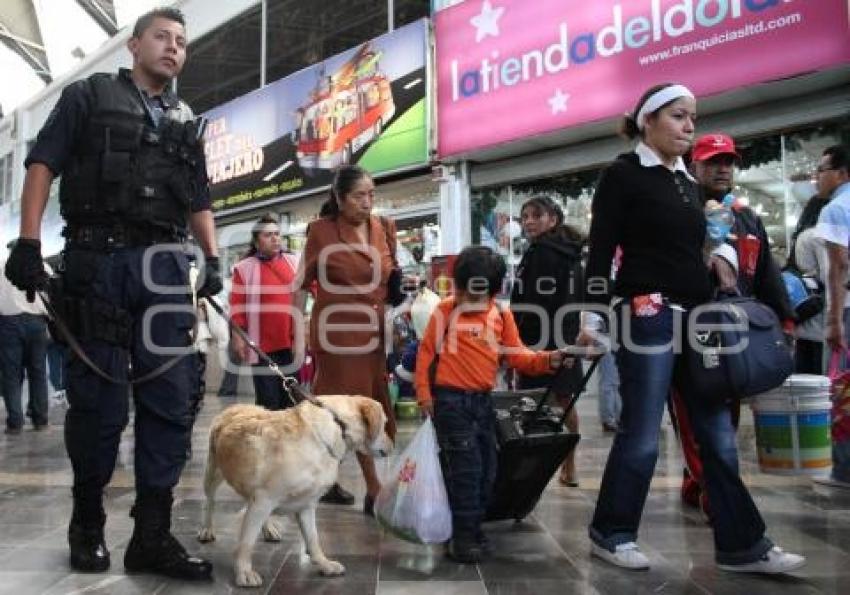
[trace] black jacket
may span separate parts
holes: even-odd
[[[583,272],[581,264],[581,244],[555,234],[549,234],[530,244],[517,268],[511,299],[511,304],[521,339],[527,345],[534,345],[540,341],[542,329],[540,316],[516,307],[522,305],[533,305],[541,307],[547,314],[545,321],[548,327],[548,339],[541,349],[553,349],[564,347],[563,343],[574,344],[578,331],[579,315],[577,309],[561,318],[560,330],[556,332],[555,325],[558,310],[564,305],[577,303],[581,298],[584,286]],[[560,338],[561,345],[556,340]]]

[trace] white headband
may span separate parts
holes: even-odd
[[[695,99],[694,94],[686,87],[678,84],[662,88],[649,97],[644,103],[638,112],[635,119],[639,130],[643,131],[645,124],[645,120],[646,116],[656,111],[668,103],[678,98],[685,97]]]

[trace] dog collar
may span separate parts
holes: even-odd
[[[341,431],[343,441],[347,444],[347,424],[332,410],[313,397],[304,399],[311,404],[330,413],[334,422],[337,424]],[[340,457],[335,453],[332,446],[319,439],[319,441],[323,443],[331,457],[341,461],[345,455],[344,451]]]

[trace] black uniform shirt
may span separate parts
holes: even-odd
[[[92,94],[87,78],[70,84],[64,88],[59,100],[39,133],[35,143],[24,162],[25,168],[34,163],[41,163],[48,167],[55,176],[60,176],[69,158],[74,151],[80,135],[84,133],[91,108]],[[144,103],[151,123],[155,124],[168,109],[177,109],[179,102],[178,97],[167,89],[159,96],[149,96],[135,86],[128,69],[119,69],[119,80],[134,87]],[[205,160],[201,159],[195,171],[199,181],[198,187],[202,189],[198,196],[193,197],[191,208],[192,212],[210,209],[211,204]]]

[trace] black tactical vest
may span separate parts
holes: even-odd
[[[170,109],[161,118],[158,126],[154,127],[149,118],[142,98],[133,84],[114,75],[100,73],[89,77],[91,92],[91,110],[86,129],[62,175],[60,183],[60,211],[68,225],[114,225],[151,226],[161,229],[185,231],[191,202],[200,190],[196,166],[204,155],[198,127],[185,103],[178,109]]]

